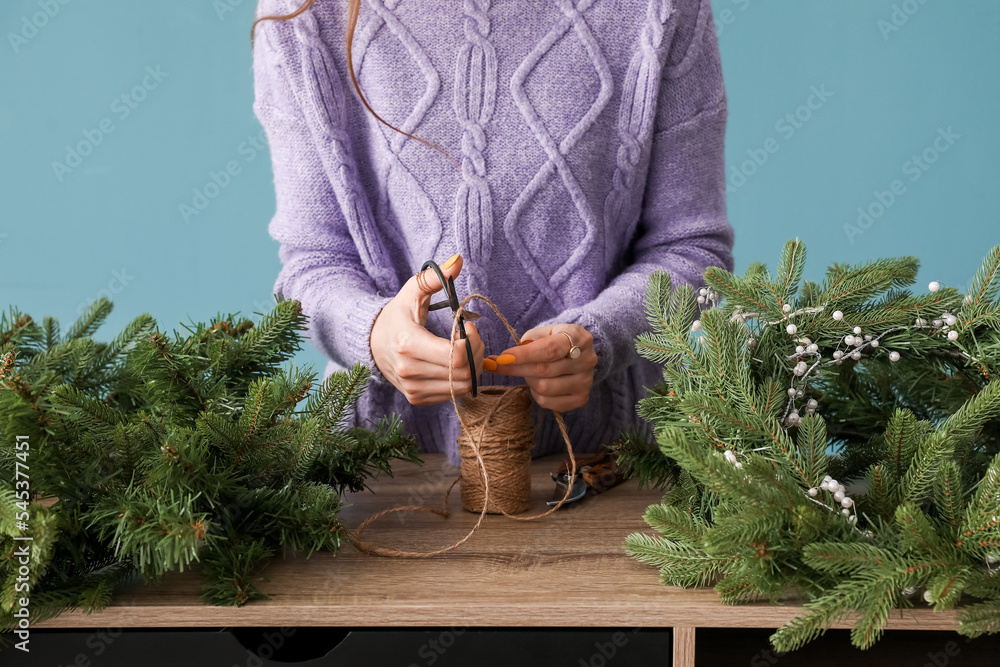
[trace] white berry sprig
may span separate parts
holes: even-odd
[[[816,502],[826,507],[832,511],[836,511],[835,507],[831,507],[816,499],[821,490],[832,494],[834,504],[840,506],[840,513],[847,518],[847,520],[851,525],[855,525],[857,521],[857,516],[853,499],[846,495],[846,487],[838,481],[827,475],[823,480],[819,487],[808,488],[807,495]]]

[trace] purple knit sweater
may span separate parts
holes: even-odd
[[[724,146],[727,106],[709,0],[365,0],[355,35],[352,55],[358,81],[373,107],[389,122],[437,145],[462,162],[467,178],[440,154],[381,125],[362,107],[348,75],[345,47],[347,0],[319,0],[310,10],[290,21],[258,24],[254,56],[255,112],[268,133],[278,205],[268,231],[280,244],[281,270],[274,289],[300,301],[310,320],[309,340],[330,359],[325,375],[361,360],[372,369],[372,380],[355,416],[356,423],[369,425],[395,411],[425,451],[443,451],[457,464],[458,421],[451,403],[414,407],[377,371],[369,347],[369,330],[381,309],[423,262],[462,253],[465,265],[456,285],[460,298],[475,291],[491,298],[519,332],[548,323],[575,323],[591,331],[599,360],[588,405],[564,415],[575,451],[590,452],[613,439],[624,425],[647,430],[634,406],[662,376],[658,367],[636,355],[634,338],[648,327],[642,301],[650,272],[664,268],[676,283],[697,283],[710,264],[732,269],[733,231],[725,215]],[[514,343],[503,326],[482,302],[471,302],[487,354],[497,354]],[[533,407],[537,455],[565,449],[550,412]],[[260,0],[258,16],[290,13],[301,0]],[[452,320],[448,310],[431,312],[427,329],[447,339]],[[522,383],[522,378],[483,374],[481,385]]]

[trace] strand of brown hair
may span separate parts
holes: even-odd
[[[361,90],[354,71],[352,55],[352,42],[360,11],[361,0],[348,0],[348,21],[346,39],[346,44],[348,67],[353,85],[361,101],[368,111],[379,121],[393,130],[428,146],[439,152],[460,170],[463,175],[468,176],[463,167],[446,152],[436,145],[404,131],[396,127],[385,120],[372,108]],[[273,15],[260,17],[255,20],[251,27],[251,46],[253,50],[255,31],[256,27],[260,22],[269,20],[280,21],[287,21],[295,18],[311,8],[317,0],[305,0],[295,11],[285,15]]]

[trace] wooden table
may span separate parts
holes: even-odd
[[[451,552],[429,559],[380,558],[361,554],[347,542],[336,557],[326,553],[277,559],[264,571],[268,580],[260,586],[271,598],[238,608],[205,606],[197,597],[202,580],[199,570],[172,573],[157,587],[128,587],[100,614],[67,613],[37,626],[54,628],[278,626],[425,627],[461,626],[673,627],[675,666],[693,666],[696,628],[778,628],[800,611],[799,604],[771,605],[764,603],[736,606],[721,605],[712,589],[687,590],[660,585],[656,569],[638,563],[623,552],[623,541],[629,533],[650,530],[641,518],[646,507],[661,498],[657,490],[639,490],[634,479],[602,495],[586,499],[538,521],[522,522],[491,515],[467,542]],[[353,526],[380,509],[402,504],[438,506],[457,472],[441,455],[425,455],[424,467],[399,463],[394,478],[382,477],[373,486],[376,493],[351,494],[341,516]],[[394,513],[382,518],[367,531],[366,538],[379,545],[414,551],[429,551],[447,546],[466,534],[479,516],[461,510],[457,485],[449,502],[453,514],[447,519],[421,512]],[[955,630],[956,613],[920,608],[895,612],[887,627],[891,629]],[[545,509],[555,487],[548,474],[558,468],[560,457],[546,457],[533,462],[533,515]],[[852,627],[852,617],[833,627]]]

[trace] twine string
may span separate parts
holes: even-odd
[[[401,511],[420,511],[432,513],[445,518],[449,517],[448,498],[456,483],[462,479],[460,474],[451,484],[445,494],[442,509],[424,506],[406,505],[386,509],[376,513],[361,523],[355,531],[348,531],[348,538],[359,551],[373,555],[410,558],[426,558],[449,552],[467,541],[483,522],[489,506],[490,483],[481,449],[487,426],[492,416],[521,392],[527,391],[525,385],[512,386],[503,391],[489,407],[482,419],[477,437],[471,437],[472,433],[467,424],[459,407],[454,385],[454,355],[450,354],[448,368],[449,388],[453,405],[464,433],[469,435],[469,444],[475,456],[482,481],[482,508],[476,522],[466,535],[447,547],[428,552],[403,551],[374,545],[362,540],[361,535],[373,522],[390,513]],[[499,503],[494,507],[506,517],[520,521],[530,521],[545,517],[563,506],[572,491],[576,473],[576,462],[566,427],[561,413],[553,409],[553,414],[569,454],[571,469],[566,491],[558,503],[543,513],[527,517],[517,516],[508,513]],[[478,299],[489,305],[505,326],[518,346],[522,340],[494,303],[482,294],[470,294],[463,300],[454,314],[450,337],[453,350],[459,319],[464,312],[466,304],[473,299]]]

